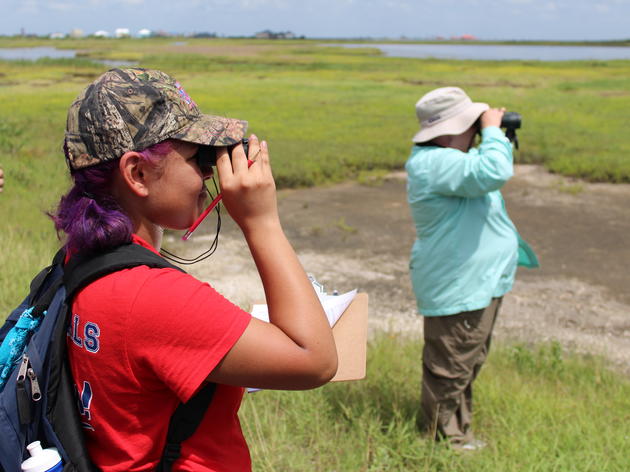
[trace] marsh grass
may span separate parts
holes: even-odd
[[[626,131],[630,97],[630,61],[563,63],[455,61],[383,58],[373,49],[321,48],[313,41],[187,40],[185,45],[173,46],[174,39],[50,41],[0,38],[0,47],[53,46],[81,50],[79,59],[0,62],[0,162],[6,173],[5,191],[0,197],[0,313],[5,314],[24,297],[31,277],[50,260],[59,244],[45,212],[52,209],[69,183],[61,149],[66,110],[76,95],[106,68],[93,59],[133,60],[146,67],[161,68],[178,78],[206,112],[248,119],[251,130],[270,142],[274,171],[279,187],[316,185],[350,179],[367,179],[403,167],[416,126],[413,104],[425,92],[442,85],[461,85],[477,100],[505,106],[524,115],[519,161],[542,163],[554,171],[591,180],[630,182],[629,142]],[[491,445],[479,454],[462,457],[426,439],[416,430],[421,344],[393,335],[384,335],[370,346],[366,381],[336,384],[312,392],[260,392],[247,397],[241,414],[258,471],[394,471],[523,470],[548,471],[628,470],[627,445],[630,440],[629,383],[605,370],[599,361],[566,355],[555,345],[541,347],[506,346],[495,349],[477,384],[475,422],[479,432]]]
[[[547,344],[534,348],[523,345],[495,347],[476,384],[474,424],[477,434],[489,443],[488,448],[468,455],[455,453],[442,443],[436,444],[417,428],[422,345],[420,341],[384,333],[370,344],[368,352],[368,375],[364,381],[330,384],[318,390],[306,392],[284,392],[264,391],[247,395],[240,415],[251,450],[256,471],[502,471],[622,471],[628,468],[627,444],[630,439],[630,384],[605,369],[600,359],[581,358],[562,351],[558,344]]]
[[[251,131],[269,141],[278,187],[312,186],[352,179],[368,182],[366,177],[402,169],[410,149],[410,139],[417,127],[413,106],[417,98],[434,87],[452,84],[464,87],[474,98],[521,112],[524,118],[517,161],[542,163],[555,172],[591,180],[630,183],[630,141],[627,137],[627,110],[630,106],[630,61],[586,62],[461,61],[380,57],[378,50],[322,47],[315,41],[215,40],[159,38],[147,40],[106,40],[92,39],[55,41],[29,38],[0,38],[0,47],[52,46],[79,50],[77,59],[42,59],[38,61],[0,61],[0,162],[6,174],[5,192],[0,197],[0,219],[2,223],[0,265],[0,310],[5,313],[22,295],[29,279],[51,256],[57,243],[45,212],[52,209],[69,183],[61,151],[66,109],[82,88],[107,68],[95,59],[134,60],[141,66],[164,69],[179,79],[205,112],[248,119]]]
[[[370,176],[402,169],[410,149],[410,138],[417,129],[413,103],[431,88],[450,84],[464,87],[476,100],[504,106],[522,113],[524,120],[519,135],[522,149],[515,154],[520,162],[542,163],[555,172],[586,179],[619,182],[630,182],[630,141],[627,137],[627,110],[630,106],[630,61],[588,62],[457,61],[429,59],[425,60],[381,57],[376,49],[346,49],[339,47],[322,47],[315,41],[212,40],[160,38],[145,40],[112,40],[92,39],[55,41],[29,38],[0,38],[0,47],[52,46],[79,50],[77,59],[42,59],[38,61],[0,61],[0,162],[6,174],[5,192],[0,196],[0,219],[2,223],[0,263],[0,311],[5,313],[23,294],[28,280],[51,256],[57,243],[45,212],[52,209],[69,183],[61,151],[66,109],[83,88],[107,68],[94,59],[133,60],[141,66],[163,69],[179,79],[204,111],[249,120],[250,130],[269,141],[278,187],[312,186],[352,179],[368,182]]]

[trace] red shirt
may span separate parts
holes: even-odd
[[[88,450],[93,461],[102,471],[147,471],[155,468],[161,456],[170,417],[179,403],[187,401],[203,383],[209,374],[240,337],[249,323],[251,316],[227,300],[207,284],[174,269],[151,269],[144,265],[110,274],[90,284],[79,292],[73,301],[71,325],[68,335],[68,350],[73,376],[81,398],[80,406]],[[178,471],[246,471],[251,469],[250,457],[237,414],[243,394],[241,387],[218,385],[212,402],[200,426],[193,436],[182,444],[182,455],[173,468]],[[134,242],[155,251],[152,247],[135,235]]]

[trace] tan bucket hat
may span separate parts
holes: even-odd
[[[113,69],[103,74],[83,91],[72,104],[68,112],[65,136],[66,157],[69,168],[75,170],[120,158],[126,151],[139,151],[170,138],[202,145],[227,146],[240,142],[244,137],[247,127],[247,121],[202,114],[195,103],[176,80],[161,71],[138,68]]]
[[[415,134],[412,141],[416,143],[426,142],[443,135],[458,135],[467,130],[479,117],[485,111],[489,109],[489,105],[485,103],[474,103],[460,87],[442,87],[427,93],[416,104],[416,114],[421,126],[420,131]]]

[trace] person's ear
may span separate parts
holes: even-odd
[[[146,197],[149,192],[148,180],[149,176],[148,167],[148,163],[138,152],[130,151],[124,154],[120,159],[119,164],[119,169],[121,177],[127,188],[136,195],[142,197]]]

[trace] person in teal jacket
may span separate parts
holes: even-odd
[[[424,316],[424,338],[421,407],[424,425],[432,429],[437,439],[447,439],[453,448],[468,450],[483,447],[486,443],[474,437],[471,427],[472,411],[472,385],[488,353],[492,331],[504,295],[512,288],[518,263],[531,266],[537,266],[536,256],[521,238],[507,213],[500,189],[513,175],[512,145],[499,127],[505,108],[490,108],[486,103],[474,103],[461,88],[443,87],[427,93],[416,103],[416,112],[422,128],[413,138],[414,145],[405,167],[408,174],[407,194],[417,234],[411,253],[410,274],[419,312]],[[479,133],[481,137],[479,147],[473,147]]]

